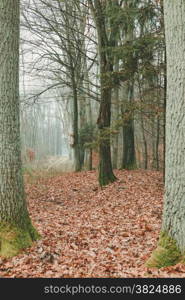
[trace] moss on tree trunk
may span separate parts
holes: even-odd
[[[17,255],[22,250],[32,245],[33,241],[36,241],[40,236],[32,225],[30,220],[28,216],[27,219],[25,223],[25,226],[20,226],[6,222],[1,224],[0,227],[0,256],[5,257],[11,257]]]
[[[170,237],[169,236],[166,232],[161,232],[157,248],[154,250],[151,256],[146,263],[146,266],[149,267],[155,267],[160,268],[169,266],[174,265],[181,261],[183,261],[184,257],[184,254],[181,253],[177,246],[177,244],[175,240]]]

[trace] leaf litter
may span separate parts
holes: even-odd
[[[185,277],[185,266],[181,264],[160,269],[146,268],[145,263],[156,246],[161,226],[163,202],[163,191],[162,173],[155,171],[135,170],[131,171],[121,170],[116,170],[117,181],[103,188],[98,187],[96,171],[73,173],[67,173],[47,178],[40,178],[35,182],[30,182],[26,177],[25,184],[29,211],[34,225],[41,235],[41,239],[15,257],[7,259],[0,258],[0,277],[23,278],[39,277],[50,278],[97,278],[170,277]]]

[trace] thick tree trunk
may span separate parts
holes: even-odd
[[[1,0],[0,7],[0,255],[7,257],[15,255],[19,252],[19,250],[28,246],[39,236],[32,226],[27,210],[24,191],[22,169],[21,162],[20,139],[19,108],[19,28],[19,0]]]
[[[158,247],[154,252],[147,265],[160,267],[174,264],[183,258],[185,251],[185,186],[184,182],[185,174],[185,114],[185,101],[184,97],[185,83],[185,78],[184,74],[185,66],[185,61],[184,57],[185,49],[185,4],[184,0],[172,1],[174,0],[166,0],[164,3],[164,10],[166,37],[167,63],[167,94],[166,117],[166,153],[165,198],[162,229]]]

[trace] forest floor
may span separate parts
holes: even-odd
[[[180,264],[170,267],[159,269],[146,268],[145,263],[156,245],[161,225],[163,194],[162,174],[160,172],[139,170],[130,171],[118,170],[114,172],[119,180],[101,189],[98,185],[96,171],[72,173],[34,178],[25,175],[27,197],[30,214],[34,224],[43,238],[34,243],[32,247],[25,250],[17,256],[9,259],[0,259],[0,277],[20,277],[27,278],[31,277],[60,278],[82,278],[94,277],[98,278],[107,277],[111,278],[146,277],[185,277],[185,266]]]

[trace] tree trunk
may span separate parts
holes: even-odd
[[[100,103],[100,108],[97,123],[99,130],[99,161],[100,159],[99,168],[99,182],[100,186],[106,185],[116,180],[116,178],[113,172],[111,158],[110,135],[111,113],[111,105],[112,85],[112,81],[111,74],[113,71],[113,62],[112,57],[108,48],[110,47],[110,42],[108,38],[106,30],[105,13],[104,9],[105,9],[103,2],[96,0],[93,5],[92,1],[88,0],[93,14],[97,32],[98,40],[100,68],[100,88],[101,92]]]
[[[87,148],[85,149],[84,162],[84,170],[88,170],[86,171],[92,170],[92,148]]]
[[[131,170],[136,168],[135,151],[134,139],[133,120],[129,119],[123,127],[123,153],[122,168],[125,169]]]
[[[9,257],[17,254],[22,249],[32,244],[32,241],[37,239],[38,235],[31,223],[28,213],[25,197],[21,161],[20,138],[19,109],[19,25],[19,0],[1,0],[0,9],[0,184],[0,256]]]
[[[73,140],[74,158],[75,168],[75,172],[77,172],[81,170],[80,153],[79,137],[78,128],[78,97],[77,90],[74,78],[72,74],[72,79],[73,97]]]
[[[101,97],[100,110],[98,121],[97,121],[99,129],[99,161],[100,159],[99,168],[99,182],[101,186],[109,184],[110,182],[114,182],[116,179],[115,175],[113,174],[111,158],[110,136],[110,118],[111,114],[110,110],[111,104],[111,90],[102,88],[102,93]]]
[[[99,182],[100,186],[106,185],[110,183],[115,181],[117,179],[113,173],[111,158],[110,135],[111,110],[111,94],[112,90],[109,78],[111,70],[105,57],[104,54],[100,56],[100,61],[101,69],[100,73],[101,79],[100,86],[101,84],[101,98],[99,116],[97,122],[99,130],[99,161],[100,159],[99,168]],[[103,49],[100,51],[104,52]]]
[[[166,153],[165,198],[162,228],[158,247],[153,253],[148,262],[148,266],[156,266],[161,267],[175,264],[183,258],[185,251],[185,186],[184,182],[185,174],[185,134],[184,130],[185,126],[185,103],[184,99],[185,81],[184,73],[185,67],[185,61],[184,57],[185,49],[185,4],[184,0],[174,1],[165,0],[164,3],[164,12],[166,43],[167,65],[167,92],[166,115]]]
[[[145,134],[144,122],[142,113],[142,111],[140,115],[141,121],[141,128],[143,143],[143,165],[144,169],[147,169],[148,167],[148,153],[147,140]]]
[[[166,149],[166,106],[167,90],[167,72],[166,67],[165,67],[164,74],[164,105],[163,122],[164,122],[163,125],[163,180],[165,184],[165,165]],[[165,65],[166,65],[167,62],[166,57],[166,47],[165,49]]]
[[[134,135],[134,131],[133,112],[131,111],[126,109],[123,113],[123,118],[125,115],[126,119],[124,121],[123,128],[122,126],[123,134],[123,151],[122,168],[125,169],[132,169],[136,168],[136,163],[135,148]],[[128,102],[129,106],[132,102],[133,98],[133,82],[128,82],[127,85],[127,94]]]
[[[157,125],[156,136],[157,134],[156,139],[156,155],[155,153],[156,161],[156,169],[158,172],[159,168],[159,147],[160,131],[160,120],[158,115],[157,118]]]
[[[118,127],[119,114],[120,110],[119,95],[119,89],[120,89],[119,85],[116,85],[113,90],[112,105],[112,124],[115,129]],[[117,134],[116,133],[112,139],[112,163],[113,169],[117,169],[118,167],[118,158],[119,140],[119,131]],[[115,72],[119,72],[119,60],[116,56],[114,60],[114,70]]]
[[[159,170],[159,149],[160,131],[160,120],[159,116],[151,117],[152,119],[152,126],[151,130],[152,134],[151,136],[152,150],[152,163],[151,165],[152,169]]]

